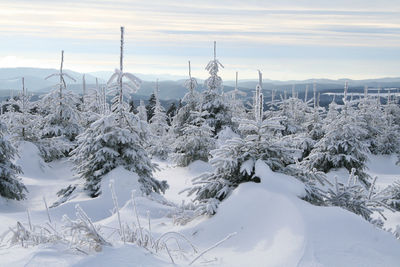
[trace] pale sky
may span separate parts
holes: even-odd
[[[125,26],[126,52],[125,69],[133,73],[187,75],[187,60],[192,60],[193,74],[201,79],[208,76],[204,68],[212,56],[212,41],[217,40],[217,57],[226,68],[221,72],[222,79],[233,79],[237,70],[241,79],[257,79],[257,69],[262,70],[265,78],[283,80],[317,78],[351,78],[356,79],[400,76],[400,0],[283,0],[279,1],[233,0],[169,0],[116,0],[112,1],[92,0],[0,0],[0,68],[13,67],[35,67],[58,68],[60,51],[65,49],[65,68],[81,72],[112,71],[119,65],[119,27]]]

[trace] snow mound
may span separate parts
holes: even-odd
[[[117,196],[120,207],[130,202],[133,190],[135,192],[135,196],[140,205],[142,199],[148,198],[146,197],[142,197],[141,185],[138,180],[139,178],[137,174],[127,170],[121,166],[114,169],[104,176],[101,182],[101,193],[98,197],[94,198],[89,197],[86,192],[79,192],[73,196],[70,200],[51,210],[52,213],[61,216],[64,214],[74,214],[76,204],[79,204],[82,208],[89,216],[94,221],[96,221],[104,219],[112,215],[112,211],[114,206],[109,185],[112,180],[114,183],[114,189]],[[148,196],[160,202],[167,201],[160,195],[155,193]]]
[[[227,241],[223,246],[212,251],[209,255],[224,255],[223,260],[217,264],[228,266],[353,266],[399,266],[400,256],[398,252],[398,241],[394,239],[392,235],[375,227],[358,216],[340,208],[332,207],[320,207],[314,206],[302,200],[298,196],[304,195],[304,189],[302,184],[294,178],[281,174],[272,172],[267,165],[259,160],[256,164],[256,173],[261,177],[261,183],[257,184],[251,182],[240,185],[227,200],[222,202],[216,215],[206,220],[200,219],[188,225],[184,231],[187,236],[193,236],[194,242],[204,244],[216,242],[232,232],[237,232],[236,236]]]

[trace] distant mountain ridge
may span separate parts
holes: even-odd
[[[359,80],[345,79],[331,80],[333,79],[317,79],[299,80],[281,81],[266,79],[263,80],[263,90],[274,90],[291,92],[292,86],[295,85],[296,91],[303,92],[307,84],[312,91],[312,84],[316,82],[318,90],[337,90],[343,88],[345,81],[349,81],[349,87],[359,89],[365,86],[372,87],[381,87],[386,88],[391,87],[400,88],[400,77],[394,77],[392,78],[386,78]],[[11,90],[18,91],[21,89],[21,77],[25,77],[25,85],[29,92],[44,93],[49,91],[58,81],[57,77],[53,77],[47,80],[43,79],[48,76],[59,71],[55,69],[28,68],[0,68],[0,96],[7,96]],[[176,76],[165,74],[159,76],[160,99],[168,100],[179,99],[183,97],[187,90],[183,86],[185,76]],[[143,80],[142,86],[137,94],[143,97],[148,97],[154,90],[157,75],[151,74],[134,74]],[[87,88],[94,88],[96,79],[98,76],[99,83],[104,84],[113,72],[102,71],[96,72],[85,73],[86,85]],[[82,92],[82,79],[83,73],[76,72],[71,70],[64,70],[77,81],[67,81],[68,88],[78,93]],[[238,84],[240,90],[244,91],[250,96],[258,81],[256,80],[240,80]],[[228,80],[224,82],[224,91],[229,91],[234,89],[235,82]],[[199,91],[203,90],[203,81],[199,80]]]

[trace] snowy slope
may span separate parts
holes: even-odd
[[[157,237],[168,231],[177,231],[183,234],[201,251],[209,247],[230,234],[236,232],[234,236],[209,252],[193,265],[200,266],[205,265],[218,266],[400,266],[400,243],[390,234],[375,227],[358,216],[340,208],[332,207],[317,207],[301,200],[299,196],[304,194],[303,185],[292,177],[272,172],[264,163],[258,161],[256,170],[261,179],[261,184],[246,183],[239,186],[228,199],[222,202],[216,215],[210,218],[200,217],[183,226],[173,225],[172,215],[177,205],[183,200],[191,199],[177,193],[190,184],[190,179],[211,168],[207,163],[198,161],[185,168],[176,167],[165,162],[158,162],[161,169],[155,176],[168,180],[171,188],[164,197],[153,195],[149,198],[140,195],[137,175],[120,168],[109,173],[102,182],[103,194],[95,199],[91,199],[82,194],[78,194],[70,201],[56,208],[50,209],[51,218],[60,226],[63,213],[72,218],[75,216],[75,205],[79,204],[97,225],[107,226],[110,230],[118,225],[117,215],[112,213],[113,205],[108,183],[114,179],[122,221],[131,222],[135,221],[134,211],[131,200],[131,191],[136,190],[136,202],[141,224],[147,226],[149,213],[153,235]],[[0,266],[172,266],[167,254],[154,255],[143,248],[117,241],[117,235],[104,227],[104,234],[114,246],[105,248],[99,253],[94,252],[87,256],[67,249],[65,246],[48,244],[26,249],[18,246],[10,247],[3,243],[0,249]],[[38,224],[48,221],[42,198],[43,194],[49,203],[56,199],[55,194],[58,190],[75,181],[71,163],[64,160],[48,164],[41,161],[35,146],[26,142],[21,144],[19,151],[20,157],[17,161],[23,168],[25,172],[22,177],[30,192],[27,200],[20,203],[2,200],[0,204],[0,234],[18,221],[27,222],[26,207],[30,210],[33,223]],[[396,178],[396,168],[392,161],[379,156],[370,161],[370,172],[379,176],[383,174],[382,184],[387,183]],[[179,264],[187,265],[195,255],[188,255],[189,259],[176,259]]]

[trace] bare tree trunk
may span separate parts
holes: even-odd
[[[259,82],[256,88],[255,102],[254,106],[255,120],[258,122],[262,121],[263,115],[263,103],[262,84],[262,74],[260,70],[258,71],[259,75]]]
[[[120,118],[120,122],[121,124],[122,117],[122,113],[123,95],[123,85],[122,81],[123,65],[123,54],[124,36],[124,27],[121,27],[121,36],[120,55],[120,73],[118,82],[119,86],[119,106]]]
[[[306,103],[307,101],[308,93],[309,85],[306,85],[305,92],[304,102]]]
[[[238,92],[238,73],[236,70],[235,88],[233,96],[233,100],[236,100],[236,96]]]
[[[82,95],[83,93],[82,98],[82,109],[80,110],[85,111],[85,103],[86,87],[85,74],[83,74],[82,83],[82,88],[83,90]]]
[[[24,77],[22,77],[22,114],[22,136],[24,140],[25,138],[25,119],[26,111],[25,113],[26,108],[25,104],[26,98],[25,88],[24,81]]]
[[[317,105],[316,101],[317,103],[316,94],[317,87],[316,86],[316,82],[314,82],[313,85],[313,96],[314,106],[313,104],[314,109],[315,109]]]
[[[188,63],[189,71],[190,87],[190,94],[193,95],[194,86],[193,83],[191,73],[191,64],[189,59]]]
[[[62,117],[62,108],[61,110],[62,104],[62,91],[64,83],[63,74],[63,68],[64,54],[64,50],[62,50],[61,53],[61,58],[60,75],[60,81],[59,90],[59,94],[60,116],[60,120]]]

